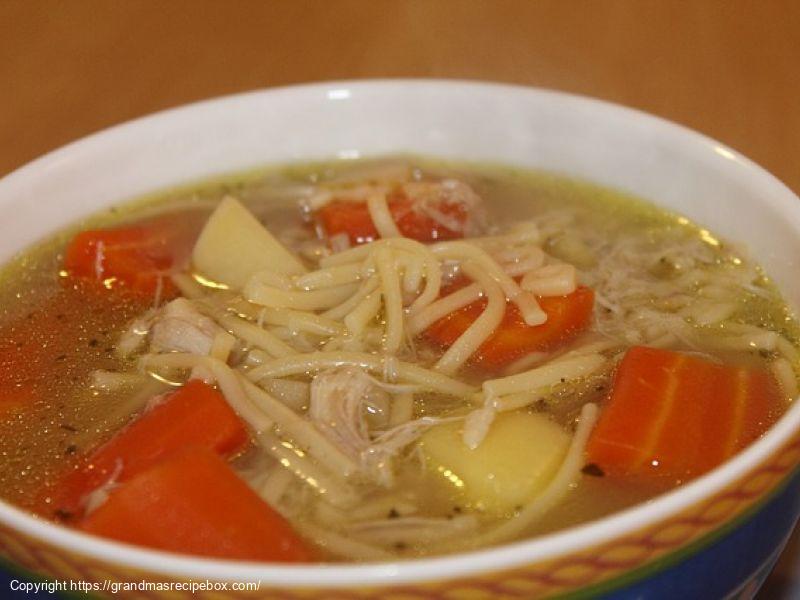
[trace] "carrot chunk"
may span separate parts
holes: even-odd
[[[679,479],[695,477],[712,469],[757,439],[777,419],[784,399],[774,378],[764,369],[723,365],[678,352],[645,347],[633,347],[628,351],[618,367],[609,401],[592,433],[587,446],[588,460],[612,475],[674,478]]]
[[[317,214],[318,220],[327,235],[331,236],[344,233],[348,236],[350,243],[354,245],[369,242],[378,238],[379,234],[374,225],[365,202],[359,202],[343,200],[335,200],[320,208]],[[413,200],[403,195],[395,195],[387,201],[390,212],[400,232],[404,236],[423,242],[451,240],[463,237],[463,232],[451,229],[417,209]],[[466,207],[462,204],[441,202],[436,207],[437,211],[463,225],[466,221],[468,216]]]
[[[539,298],[539,304],[547,315],[547,322],[536,326],[527,325],[515,305],[508,301],[503,319],[497,329],[479,348],[470,360],[470,364],[487,371],[496,372],[516,360],[531,352],[552,349],[572,339],[589,325],[594,301],[593,290],[582,286],[567,296]],[[423,337],[433,344],[445,349],[454,343],[485,309],[487,300],[481,299],[437,321],[422,333]],[[447,292],[453,291],[453,286]]]
[[[162,218],[138,225],[109,229],[86,230],[76,235],[65,250],[64,268],[71,276],[99,283],[107,287],[120,287],[128,291],[141,294],[152,295],[161,287],[162,295],[174,295],[175,289],[167,276],[175,268],[188,259],[190,249],[199,227],[198,215],[188,214],[179,219],[171,218]]]
[[[207,448],[191,446],[134,477],[111,493],[106,501],[84,519],[80,526],[83,531],[124,542],[167,551],[219,558],[277,562],[308,562],[313,555],[306,544],[293,530],[290,525],[242,481],[224,461]]]
[[[223,456],[229,456],[241,450],[248,443],[248,434],[243,424],[218,391],[199,380],[190,380],[182,388],[166,397],[161,403],[145,413],[96,450],[75,470],[70,472],[50,490],[52,508],[63,514],[80,515],[83,509],[83,502],[87,494],[110,481],[118,484],[149,468],[167,456],[188,445],[201,445]]]
[[[378,238],[379,234],[372,221],[366,203],[359,202],[335,200],[319,209],[316,216],[326,235],[330,237],[340,234],[346,234],[351,244],[355,245],[369,242]]]

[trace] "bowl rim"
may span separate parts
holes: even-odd
[[[266,581],[269,585],[311,589],[351,586],[363,587],[428,582],[509,570],[603,544],[665,520],[709,498],[746,475],[788,443],[800,430],[800,403],[795,401],[762,438],[716,469],[676,489],[603,518],[546,535],[489,548],[436,557],[408,559],[395,562],[352,564],[335,563],[285,566],[253,562],[221,560],[169,553],[101,539],[45,520],[0,500],[0,524],[53,546],[88,557],[100,563],[111,563],[171,578],[198,578],[234,581]],[[0,187],[23,185],[29,180],[47,176],[48,169],[77,151],[124,143],[125,136],[143,128],[156,128],[173,118],[241,102],[268,102],[271,96],[287,94],[308,94],[319,97],[320,102],[330,101],[330,91],[347,89],[356,92],[409,93],[429,89],[456,94],[478,90],[500,97],[508,94],[541,98],[555,102],[567,100],[600,113],[614,113],[627,121],[644,123],[660,136],[673,137],[686,144],[705,148],[733,161],[740,170],[765,191],[774,210],[787,214],[800,214],[800,200],[789,188],[754,162],[724,144],[684,126],[634,108],[578,94],[521,85],[457,79],[417,79],[396,78],[330,81],[259,89],[202,100],[152,113],[100,130],[49,152],[0,178]]]

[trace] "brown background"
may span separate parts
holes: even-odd
[[[644,109],[702,131],[751,156],[798,192],[800,183],[800,4],[797,0],[709,1],[441,1],[339,0],[207,1],[78,0],[66,1],[0,0],[0,175],[46,151],[98,129],[152,111],[206,97],[248,89],[322,79],[407,76],[474,78],[538,85],[592,95]]]
[[[82,0],[62,1],[0,0],[0,175],[61,144],[120,121],[193,100],[254,88],[325,79],[375,77],[446,77],[484,79],[542,86],[592,95],[649,111],[703,131],[753,158],[800,192],[800,0],[676,1],[461,1],[319,0],[228,1]]]

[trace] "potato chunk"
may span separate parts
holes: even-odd
[[[497,515],[507,515],[540,493],[555,475],[565,456],[570,443],[570,436],[560,427],[542,415],[518,412],[499,415],[491,426],[486,438],[475,450],[469,449],[461,439],[462,424],[458,422],[442,424],[432,428],[421,437],[421,445],[426,464],[430,470],[440,475],[443,481],[456,489],[458,495],[472,507]]]
[[[286,275],[302,274],[306,271],[302,263],[286,248],[235,198],[227,196],[219,205],[209,218],[195,245],[192,256],[195,269],[201,274],[213,281],[225,284],[234,289],[241,289],[253,274],[267,270]]]

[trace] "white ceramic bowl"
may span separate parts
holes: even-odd
[[[800,306],[800,278],[796,277],[800,245],[800,200],[774,177],[724,145],[659,118],[591,99],[527,88],[466,82],[397,80],[327,83],[261,91],[217,99],[163,112],[98,133],[44,156],[0,180],[1,260],[67,224],[107,206],[174,185],[269,164],[332,158],[348,159],[403,152],[548,169],[633,193],[688,216],[726,238],[743,242],[779,285],[791,305]],[[580,590],[622,593],[647,585],[656,596],[672,563],[689,561],[725,533],[745,526],[756,512],[796,482],[789,478],[797,464],[800,406],[794,405],[770,433],[723,467],[650,503],[574,529],[489,550],[441,558],[385,564],[286,567],[202,559],[165,554],[96,539],[32,517],[8,505],[0,504],[0,551],[17,566],[63,579],[180,581],[184,580],[261,581],[260,594],[305,598],[478,597],[527,597]],[[776,552],[794,519],[776,525],[778,539],[768,557],[753,558],[762,569]],[[729,576],[729,591],[760,575],[753,570]]]

